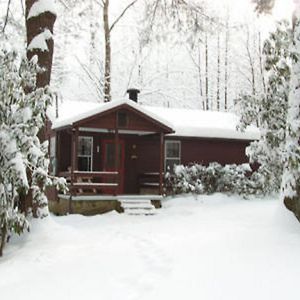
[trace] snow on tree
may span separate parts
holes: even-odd
[[[38,59],[38,64],[42,69],[37,75],[37,87],[44,87],[50,83],[52,65],[53,51],[54,47],[53,34],[53,29],[56,18],[55,5],[55,0],[25,0],[26,7],[26,11],[25,15],[26,19],[27,45],[27,56],[29,60],[34,56],[37,55]]]
[[[270,34],[264,45],[263,54],[265,59],[266,87],[266,92],[258,95],[244,95],[239,99],[240,111],[242,112],[241,123],[241,128],[244,129],[249,125],[254,122],[259,126],[261,135],[260,140],[252,142],[246,151],[251,163],[259,163],[260,166],[258,171],[262,174],[265,181],[265,189],[271,191],[278,191],[280,188],[283,170],[282,159],[283,152],[285,145],[285,135],[287,108],[290,79],[290,69],[289,62],[291,55],[289,49],[292,39],[291,31],[287,21],[278,22],[276,31]]]
[[[256,6],[256,8],[255,8],[258,13],[270,13],[272,10],[274,6],[275,0],[252,0],[253,4],[254,2]]]
[[[64,186],[64,180],[56,178],[49,178],[48,173],[49,162],[48,153],[48,142],[40,143],[39,139],[37,135],[39,131],[44,125],[46,117],[46,111],[52,100],[52,93],[48,87],[36,89],[36,74],[38,69],[36,56],[29,62],[25,59],[20,59],[15,51],[0,50],[0,171],[0,255],[1,257],[8,236],[12,233],[20,234],[29,227],[27,216],[30,212],[28,207],[22,207],[20,201],[22,197],[30,197],[32,202],[30,207],[33,207],[37,217],[43,217],[47,215],[47,199],[45,193],[46,186],[53,184],[62,187]]]
[[[299,7],[295,14],[294,23],[294,31],[293,44],[291,49],[292,53],[292,64],[291,85],[289,97],[289,105],[287,119],[286,141],[284,161],[285,163],[282,184],[282,188],[283,190],[282,195],[285,205],[295,214],[300,222],[300,149],[299,145],[300,129],[300,11]]]

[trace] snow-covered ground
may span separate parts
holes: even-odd
[[[53,217],[33,223],[31,234],[12,241],[6,249],[4,258],[0,259],[0,298],[4,300],[33,299],[51,300],[56,299],[147,300],[174,299],[203,300],[266,300],[299,299],[300,257],[300,226],[290,213],[284,209],[278,200],[266,199],[243,200],[239,198],[220,195],[198,197],[197,202],[193,197],[172,199],[165,202],[163,207],[156,216],[129,216],[112,213],[91,217],[75,215],[64,217]]]

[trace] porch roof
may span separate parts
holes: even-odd
[[[181,137],[212,138],[246,140],[254,140],[259,139],[260,133],[258,128],[252,125],[247,127],[244,133],[236,129],[240,118],[236,114],[228,112],[206,111],[195,109],[172,108],[148,106],[142,105],[129,100],[123,100],[119,101],[114,101],[106,103],[67,101],[59,105],[59,117],[55,118],[53,113],[50,113],[50,118],[52,122],[52,129],[58,129],[64,127],[70,126],[75,123],[86,118],[99,114],[125,104],[168,127],[174,130],[174,133],[168,134],[168,136]]]

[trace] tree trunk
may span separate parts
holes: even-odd
[[[206,106],[206,110],[209,110],[209,83],[208,72],[209,74],[208,67],[208,41],[207,32],[205,35],[205,67],[205,88]]]
[[[32,6],[39,0],[26,0],[25,3],[26,7],[25,16],[26,27],[27,41],[27,57],[29,61],[33,56],[37,56],[38,60],[38,64],[43,70],[37,74],[36,83],[36,88],[44,87],[50,84],[52,66],[53,58],[54,42],[52,36],[51,37],[47,34],[44,35],[48,50],[36,48],[29,49],[28,45],[29,47],[34,38],[48,30],[53,34],[53,29],[56,18],[56,15],[52,12],[47,10],[39,15],[28,18],[29,13]],[[27,213],[28,208],[33,206],[33,202],[31,193],[30,192],[26,195],[24,194],[20,195],[20,208],[23,212]],[[38,135],[39,139],[43,142],[47,139],[46,132],[48,126],[48,122],[46,119],[46,124],[40,131]],[[33,214],[35,215],[36,212],[34,208]],[[30,173],[28,177],[30,180]]]
[[[46,11],[36,16],[32,17],[28,19],[28,15],[31,8],[38,0],[25,0],[26,10],[25,14],[26,22],[27,44],[27,57],[29,60],[36,55],[38,59],[38,65],[44,70],[37,74],[36,88],[44,87],[50,84],[52,66],[53,58],[54,42],[53,38],[47,38],[45,41],[49,50],[45,51],[37,48],[29,50],[28,47],[34,38],[40,34],[48,30],[53,34],[53,29],[56,18],[56,15],[49,11]],[[44,125],[46,126],[40,130],[39,137],[42,142],[46,139],[46,132],[47,124]]]
[[[3,256],[3,250],[6,243],[7,233],[6,225],[1,229],[0,244],[0,257]]]
[[[108,13],[109,7],[109,0],[105,0],[103,10],[104,33],[105,37],[105,64],[104,85],[104,101],[107,102],[111,101],[111,47],[110,34],[109,17]]]
[[[258,42],[259,46],[258,44],[259,50],[259,58],[260,70],[262,82],[263,88],[264,93],[268,92],[266,90],[265,78],[264,73],[264,69],[263,56],[262,45],[261,32],[259,32],[258,35]]]
[[[199,84],[200,101],[202,101],[202,109],[205,110],[205,102],[203,97],[203,93],[202,78],[201,65],[202,61],[201,56],[201,45],[199,41],[198,46],[198,61],[197,68],[198,70]]]
[[[38,35],[48,29],[53,35],[53,29],[56,18],[56,15],[48,11],[45,12],[37,16],[32,17],[28,20],[28,15],[31,8],[34,3],[39,0],[26,0],[26,11],[25,15],[26,19],[27,45],[27,48],[32,40]],[[48,51],[42,51],[41,49],[37,49],[27,50],[27,56],[29,60],[36,54],[38,58],[38,65],[45,70],[37,75],[37,87],[44,87],[50,84],[52,66],[53,56],[54,42],[52,37],[46,40]]]
[[[224,86],[224,110],[227,111],[228,107],[228,66],[229,62],[228,64],[229,57],[228,59],[229,47],[229,27],[228,20],[227,18],[226,24],[226,28],[225,45],[225,58],[224,67],[225,71]]]
[[[218,30],[217,43],[217,109],[219,112],[220,108],[220,77],[221,73],[220,68],[220,34]]]

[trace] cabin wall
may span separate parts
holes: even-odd
[[[192,163],[197,163],[207,165],[212,162],[217,162],[223,165],[228,164],[240,164],[245,163],[249,161],[245,153],[245,148],[249,145],[250,141],[232,140],[213,139],[181,138],[177,138],[167,138],[167,140],[174,140],[181,141],[181,163],[185,165]]]
[[[158,134],[144,136],[119,134],[119,140],[123,142],[124,146],[124,194],[138,194],[140,186],[140,176],[145,173],[159,173],[160,167],[160,138]],[[175,140],[181,142],[181,163],[185,165],[192,163],[197,163],[207,165],[212,162],[218,162],[223,165],[228,164],[239,164],[249,162],[245,154],[245,148],[249,145],[249,141],[213,139],[208,139],[173,137],[166,137],[166,140]],[[115,141],[115,135],[102,133],[79,132],[79,136],[93,136],[93,171],[103,171],[103,141],[108,140]],[[71,164],[71,130],[59,131],[58,138],[59,155],[58,160],[58,172],[67,171]]]

